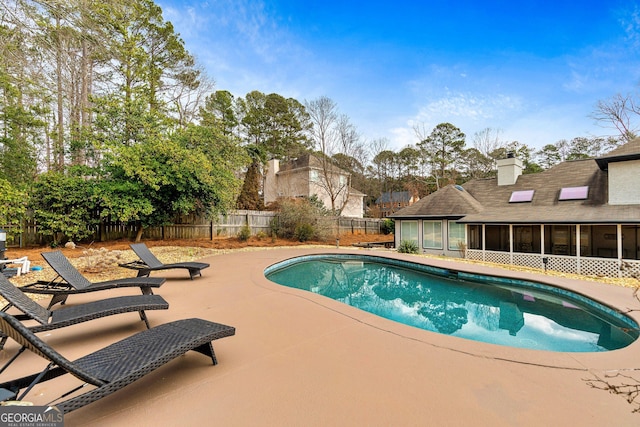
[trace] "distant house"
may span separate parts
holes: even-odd
[[[335,208],[341,211],[341,216],[363,218],[363,202],[365,194],[352,188],[350,184],[351,177],[349,173],[335,166],[323,164],[318,158],[312,155],[306,155],[281,165],[279,160],[273,159],[268,162],[264,177],[264,198],[265,206],[282,198],[307,198],[315,195],[324,205],[328,209],[332,209],[332,193]]]
[[[375,202],[375,206],[379,212],[379,216],[383,218],[388,216],[393,213],[398,211],[403,208],[410,206],[418,200],[419,198],[413,195],[408,191],[400,191],[398,192],[386,192],[381,194]]]
[[[391,215],[396,221],[396,246],[403,240],[414,240],[425,253],[443,254],[506,264],[511,264],[593,275],[612,276],[627,276],[640,271],[640,137],[599,158],[563,162],[541,173],[522,175],[523,164],[519,159],[512,157],[498,161],[498,178],[472,180],[462,185],[450,185]]]

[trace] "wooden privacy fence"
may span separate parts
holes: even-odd
[[[158,227],[149,227],[144,229],[143,239],[154,240],[187,239],[213,239],[217,237],[230,237],[237,236],[239,232],[245,225],[249,226],[252,235],[263,234],[270,235],[273,221],[277,221],[277,212],[240,210],[231,212],[226,215],[221,215],[215,220],[208,220],[193,215],[189,215],[178,218],[174,224]],[[382,220],[374,218],[323,217],[317,220],[328,223],[334,233],[345,234],[381,234]],[[92,236],[84,240],[103,241],[109,241],[123,239],[134,239],[137,232],[137,226],[125,223],[104,221],[96,228]],[[18,234],[11,233],[11,227],[5,227],[8,235],[7,245],[15,247],[34,246],[41,246],[47,244],[47,239],[39,232],[36,224],[28,223],[23,228],[23,232]]]

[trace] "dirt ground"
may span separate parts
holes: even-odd
[[[225,250],[249,248],[311,245],[336,245],[335,240],[321,242],[317,241],[300,242],[281,239],[273,240],[269,237],[261,238],[253,237],[244,242],[235,237],[222,238],[189,240],[142,240],[148,247],[165,248],[173,247],[190,248],[202,248],[206,254],[210,250]],[[78,244],[75,248],[65,247],[54,248],[60,250],[69,258],[76,258],[81,257],[104,248],[109,251],[126,251],[130,249],[129,244],[134,242],[127,240],[115,240],[117,241],[82,243]],[[32,266],[45,265],[40,253],[53,250],[49,247],[37,247],[19,248],[9,247],[6,253],[8,260],[26,256],[31,260]],[[355,243],[393,241],[393,235],[366,234],[349,234],[340,235],[340,246],[350,246]]]

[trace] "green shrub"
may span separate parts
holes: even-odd
[[[314,227],[308,223],[304,223],[299,225],[295,227],[295,237],[298,241],[303,242],[307,241],[313,237],[315,233]]]
[[[271,229],[278,237],[288,239],[295,239],[301,241],[306,241],[311,239],[320,240],[325,240],[330,233],[329,222],[321,220],[325,213],[315,204],[306,199],[299,199],[295,200],[282,200],[279,207],[278,216],[271,222]]]
[[[380,228],[382,233],[386,235],[391,234],[395,232],[395,221],[391,219],[387,218],[386,218],[381,222],[381,226]]]
[[[399,246],[397,250],[401,253],[417,254],[419,251],[418,245],[417,243],[413,241],[412,241],[405,240],[401,241]]]
[[[251,236],[251,230],[249,226],[248,225],[244,225],[240,230],[238,233],[238,239],[243,242],[248,240]]]

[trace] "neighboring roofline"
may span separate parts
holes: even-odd
[[[601,170],[605,171],[609,169],[608,168],[609,163],[621,162],[626,161],[636,160],[640,160],[640,153],[636,154],[629,154],[617,156],[596,158],[595,160]]]
[[[423,215],[405,215],[397,216],[393,214],[386,217],[396,220],[397,219],[459,219],[464,217],[464,215],[431,215],[427,216]]]

